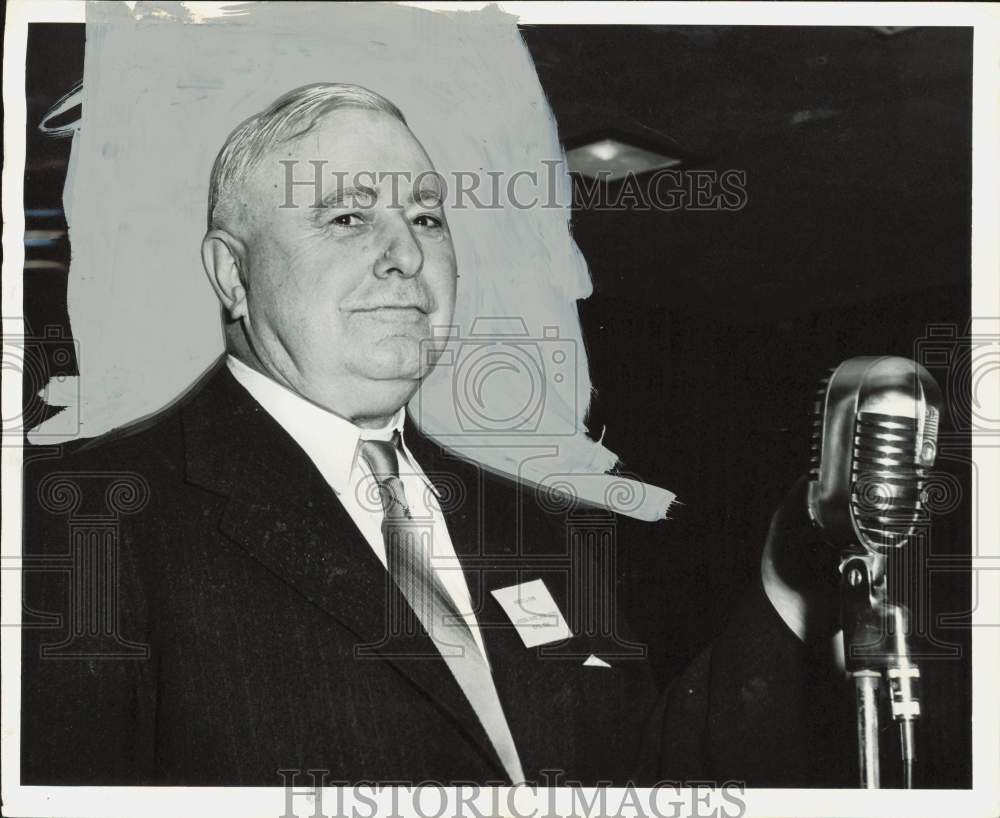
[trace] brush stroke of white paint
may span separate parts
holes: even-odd
[[[661,519],[673,498],[671,492],[605,473],[616,464],[616,455],[587,436],[584,422],[592,388],[575,301],[591,295],[590,273],[569,232],[570,183],[562,159],[556,125],[513,17],[495,9],[449,14],[383,4],[250,4],[224,17],[198,16],[180,4],[89,4],[81,128],[74,142],[65,202],[73,249],[68,296],[72,333],[79,346],[80,380],[51,386],[51,398],[69,408],[33,433],[33,439],[51,442],[78,437],[92,437],[149,415],[174,401],[224,351],[218,307],[201,267],[198,248],[204,231],[207,181],[216,152],[235,125],[293,87],[324,80],[361,84],[397,102],[447,181],[462,172],[535,173],[537,185],[522,175],[516,189],[522,202],[538,198],[536,207],[462,208],[451,195],[449,214],[461,275],[450,350],[410,403],[411,414],[427,434],[482,465],[639,518]],[[514,432],[496,421],[499,417],[523,420]],[[79,425],[65,432],[67,417]],[[490,367],[497,359],[513,365]]]

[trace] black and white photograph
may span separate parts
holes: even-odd
[[[1000,469],[999,18],[987,3],[683,3],[19,2],[7,4],[4,35],[2,815],[477,816],[992,816],[1000,810],[998,473]]]

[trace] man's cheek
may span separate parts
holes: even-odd
[[[449,322],[452,314],[456,297],[456,276],[452,274],[445,274],[428,282],[429,288],[433,298],[434,310],[430,317],[438,324]]]

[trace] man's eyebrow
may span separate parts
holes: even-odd
[[[348,207],[373,207],[377,201],[378,197],[377,191],[365,186],[364,185],[340,187],[322,198],[317,205],[317,209]]]
[[[443,203],[443,195],[437,185],[432,186],[424,186],[415,191],[411,191],[407,198],[407,203],[418,203],[424,206],[437,206]]]

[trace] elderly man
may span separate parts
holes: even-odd
[[[43,627],[25,630],[22,782],[58,784],[282,785],[291,771],[327,770],[329,781],[540,782],[546,769],[586,783],[716,776],[773,784],[803,783],[803,745],[791,703],[802,698],[805,642],[829,631],[829,577],[800,570],[784,530],[799,525],[791,511],[776,517],[759,586],[747,597],[731,627],[658,698],[642,647],[607,600],[614,577],[593,579],[594,556],[584,546],[567,549],[566,521],[528,489],[452,457],[418,433],[404,408],[433,363],[432,326],[449,324],[455,299],[456,260],[433,165],[394,104],[370,91],[350,85],[318,84],[291,91],[231,133],[213,167],[203,263],[223,309],[228,356],[175,407],[28,475],[27,553],[42,556],[66,553],[65,506],[53,502],[56,482],[84,474],[126,475],[141,481],[147,502],[121,517],[112,559],[78,566],[74,583],[104,582],[112,592],[110,653],[66,651],[73,635]],[[26,602],[32,612],[58,614],[69,632],[79,623],[64,576],[42,573],[27,576]],[[326,188],[288,183],[318,163],[330,172]],[[656,534],[621,524],[620,537]]]

